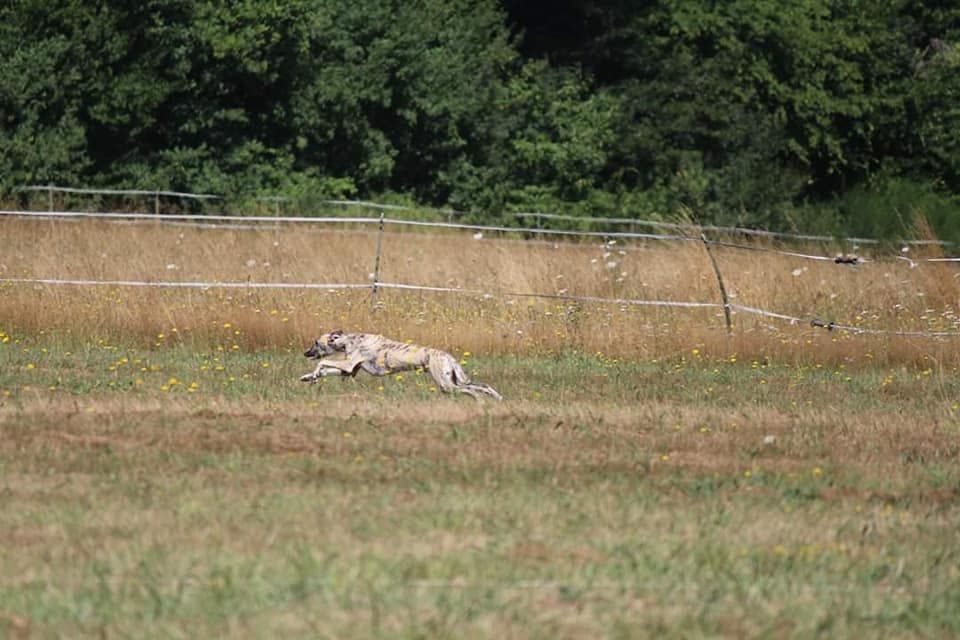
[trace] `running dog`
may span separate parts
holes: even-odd
[[[314,371],[301,377],[301,381],[313,383],[325,376],[355,376],[360,369],[374,376],[382,376],[402,371],[420,368],[427,369],[441,390],[447,393],[458,391],[477,399],[481,393],[502,401],[502,396],[489,385],[472,381],[452,355],[442,350],[403,343],[376,334],[352,333],[337,330],[320,336],[304,356],[318,361]],[[343,352],[345,358],[331,358],[327,357]]]

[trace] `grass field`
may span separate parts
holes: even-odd
[[[477,378],[494,382],[509,399],[501,404],[438,396],[424,374],[303,384],[295,379],[310,367],[295,352],[203,353],[176,347],[147,350],[112,345],[72,345],[5,334],[9,341],[0,347],[0,452],[3,550],[0,562],[0,627],[11,636],[140,636],[462,637],[829,636],[943,637],[960,633],[960,499],[958,378],[909,368],[857,370],[687,358],[666,362],[628,362],[592,356],[465,358]]]
[[[0,295],[0,637],[615,637],[960,637],[960,341],[866,337],[738,318],[732,337],[714,312],[681,312],[389,294],[375,313],[367,296],[348,294],[170,292],[7,285]],[[41,277],[244,279],[251,255],[253,276],[294,281],[366,277],[358,247],[341,263],[316,254],[332,237],[261,233],[1,222],[0,276]],[[465,274],[460,285],[541,289],[561,275],[577,293],[704,299],[716,295],[703,252],[627,247],[624,283],[591,272],[598,247],[489,244],[473,259],[452,240],[403,237],[411,262],[396,245],[385,256],[397,279],[439,285],[443,271]],[[955,323],[957,286],[951,272],[883,264],[839,272],[780,259],[722,255],[732,291],[746,301],[793,314],[826,308],[874,328],[949,328]],[[424,373],[302,384],[297,379],[312,368],[299,352],[333,322],[448,348],[507,398],[501,403],[443,396]],[[459,273],[457,259],[476,266]]]

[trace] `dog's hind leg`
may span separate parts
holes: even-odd
[[[478,393],[470,386],[456,386],[455,389],[460,392],[470,396],[476,400],[480,400]]]
[[[468,385],[464,385],[461,390],[468,387],[475,391],[488,395],[499,401],[503,401],[503,397],[491,386],[483,383],[473,382]]]
[[[456,360],[451,359],[451,364],[454,383],[459,390],[470,395],[475,398],[479,399],[476,392],[482,393],[490,396],[498,400],[502,400],[502,396],[489,385],[477,382],[473,382],[469,376],[462,367]],[[466,389],[470,389],[469,393]]]
[[[454,359],[450,356],[445,354],[435,353],[429,357],[427,368],[438,387],[442,392],[447,393],[460,389],[455,379],[455,370],[458,365]]]
[[[501,401],[503,397],[487,384],[472,382],[458,362],[449,354],[436,354],[430,358],[428,369],[441,390],[446,393],[457,391],[470,396],[476,400],[480,400],[479,393],[487,394]]]

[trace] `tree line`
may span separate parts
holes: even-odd
[[[259,195],[375,198],[456,208],[481,221],[495,221],[505,212],[531,209],[590,215],[669,217],[681,214],[706,222],[889,236],[908,233],[920,213],[943,238],[960,235],[960,7],[947,0],[763,0],[695,1],[561,0],[553,4],[511,0],[241,0],[219,1],[11,0],[0,7],[0,189],[26,184],[152,188],[225,194],[237,203]]]

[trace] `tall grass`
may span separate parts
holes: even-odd
[[[170,340],[189,341],[204,348],[249,349],[301,346],[317,333],[337,327],[385,333],[446,348],[496,354],[579,350],[623,357],[658,358],[686,354],[692,349],[711,355],[800,360],[913,362],[953,367],[960,362],[960,341],[852,335],[742,313],[734,315],[735,331],[728,337],[720,309],[674,309],[516,296],[531,293],[627,299],[719,302],[717,283],[702,243],[696,241],[605,243],[599,240],[527,241],[453,233],[389,231],[383,237],[380,281],[479,290],[488,296],[381,290],[374,310],[369,290],[255,290],[1,285],[0,329],[30,335],[46,330],[84,338],[119,340],[158,345]],[[260,230],[98,222],[58,222],[8,219],[0,221],[0,277],[66,278],[108,280],[322,283],[368,283],[372,277],[377,236],[373,229],[286,226]],[[957,280],[952,266],[887,258],[853,267],[752,250],[714,247],[732,302],[785,314],[883,330],[959,330]],[[832,254],[834,247],[814,247],[810,252]]]

